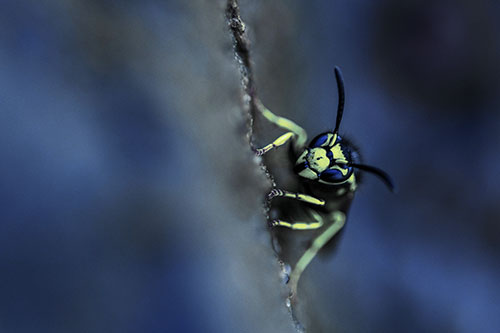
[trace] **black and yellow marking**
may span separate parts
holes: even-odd
[[[272,221],[271,224],[274,227],[284,227],[289,228],[293,230],[313,230],[321,228],[323,225],[323,218],[319,214],[312,210],[310,210],[310,212],[313,217],[314,221],[312,222],[291,222],[285,221],[278,219]]]
[[[279,137],[271,143],[266,146],[262,148],[256,149],[256,152],[257,156],[261,156],[273,149],[277,147],[279,147],[283,145],[291,139],[295,134],[292,132],[287,132]]]
[[[290,192],[285,190],[278,189],[274,189],[269,193],[268,197],[268,201],[276,197],[282,197],[286,198],[295,199],[304,202],[320,206],[324,206],[325,204],[325,200],[316,198],[310,195],[299,193]]]
[[[323,226],[323,224],[321,221],[308,223],[304,222],[293,222],[293,223],[281,220],[273,220],[271,224],[272,226],[277,227],[277,226],[289,228],[293,230],[314,230],[319,228]]]

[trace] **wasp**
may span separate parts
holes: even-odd
[[[261,156],[290,142],[290,155],[292,159],[293,171],[299,183],[300,193],[278,188],[273,188],[267,197],[268,204],[275,198],[284,198],[299,201],[310,217],[310,220],[296,220],[292,217],[287,219],[270,219],[270,225],[274,228],[287,228],[295,230],[322,230],[298,260],[290,275],[288,280],[291,290],[291,295],[295,295],[300,276],[316,255],[345,225],[347,210],[353,198],[359,182],[361,172],[369,172],[379,177],[388,187],[391,191],[395,191],[394,183],[388,174],[379,168],[361,163],[359,151],[350,141],[339,135],[339,130],[343,115],[345,102],[344,81],[340,68],[336,66],[334,70],[338,89],[338,105],[334,130],[322,133],[313,138],[307,146],[307,134],[305,130],[291,120],[275,115],[257,99],[256,106],[265,119],[287,131],[271,143],[261,148],[254,149],[257,156]]]

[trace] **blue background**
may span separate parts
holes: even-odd
[[[0,332],[221,332],[292,331],[279,294],[268,296],[280,282],[259,202],[265,190],[259,172],[244,141],[244,121],[240,112],[239,78],[223,16],[224,1],[0,1]],[[495,1],[315,1],[242,1],[242,14],[249,28],[258,88],[264,103],[276,113],[290,117],[305,127],[311,137],[333,127],[337,100],[333,66],[341,65],[346,83],[346,110],[341,130],[361,147],[365,162],[386,169],[398,183],[399,195],[393,196],[375,179],[367,175],[351,208],[347,229],[335,256],[312,263],[304,285],[310,293],[313,328],[317,331],[382,332],[495,332],[500,328],[500,207],[500,194],[499,37],[500,7]],[[257,133],[257,143],[266,144],[278,131]]]

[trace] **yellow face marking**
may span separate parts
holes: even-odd
[[[310,166],[318,172],[321,172],[327,169],[330,163],[329,159],[326,155],[326,150],[322,148],[314,148],[310,150],[309,154],[306,158]]]
[[[332,185],[332,183],[319,180],[318,174],[330,168],[341,172],[343,176],[347,176],[349,172],[349,168],[343,168],[338,165],[333,165],[330,167],[330,160],[327,155],[327,150],[331,150],[333,161],[336,163],[343,165],[348,164],[349,162],[344,154],[340,143],[335,143],[338,137],[337,134],[328,133],[328,137],[324,144],[320,147],[312,148],[306,148],[297,159],[296,165],[307,162],[310,166],[297,174],[300,176],[312,180],[317,180],[321,183]],[[353,173],[349,178],[343,181],[336,183],[338,185],[346,183],[349,183],[354,190],[356,187],[354,175]]]
[[[318,179],[318,175],[315,172],[308,168],[305,169],[298,173],[299,176],[309,179],[313,180]]]
[[[330,149],[333,155],[333,159],[335,160],[346,161],[347,163],[347,160],[342,150],[341,145],[337,143],[332,147]]]

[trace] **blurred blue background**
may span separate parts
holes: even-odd
[[[27,0],[0,2],[0,213],[0,332],[292,332],[279,287],[278,265],[272,251],[260,203],[266,186],[245,142],[239,79],[224,18],[224,1],[168,1]],[[241,1],[242,14],[248,25],[259,93],[269,108],[302,124],[311,136],[333,127],[337,99],[333,65],[341,65],[346,83],[346,111],[341,129],[361,147],[365,161],[389,171],[399,185],[399,195],[391,195],[378,181],[367,175],[351,208],[347,227],[336,255],[314,261],[306,273],[303,288],[308,294],[311,332],[497,332],[500,328],[500,205],[500,156],[499,39],[500,5],[493,1],[293,1]],[[257,132],[257,143],[264,144],[279,131],[271,133]]]

